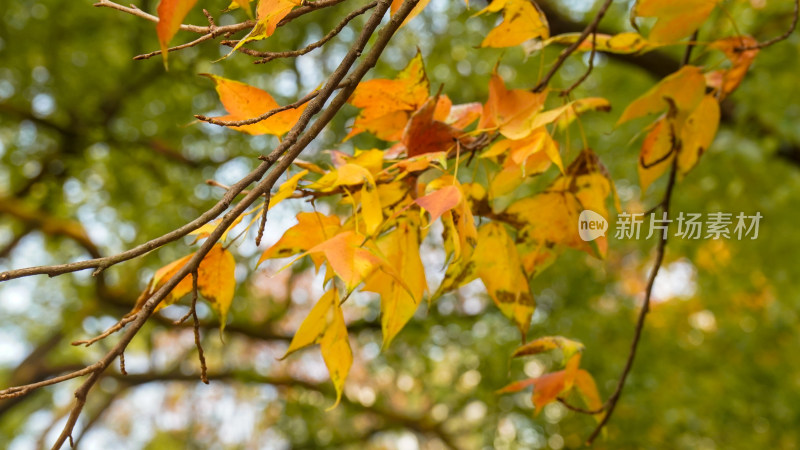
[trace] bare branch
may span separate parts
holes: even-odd
[[[753,46],[741,47],[734,49],[738,52],[742,52],[752,50],[756,50],[764,48],[787,39],[795,30],[797,27],[800,16],[800,0],[795,0],[794,4],[793,17],[792,22],[788,30],[781,35]]]
[[[341,32],[348,23],[355,18],[363,14],[377,5],[377,1],[374,1],[348,14],[337,26],[321,39],[299,50],[282,52],[256,52],[255,56],[259,56],[264,58],[253,62],[256,64],[263,64],[279,58],[286,58],[304,55],[322,46]]]
[[[613,1],[614,0],[605,0],[605,2],[595,16],[592,22],[587,25],[574,43],[562,51],[554,64],[545,76],[533,89],[534,92],[541,92],[570,55],[575,52],[578,48],[588,36],[591,33],[595,32],[599,23],[607,11]]]

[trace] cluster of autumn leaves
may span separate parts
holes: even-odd
[[[333,150],[331,166],[296,161],[297,172],[289,177],[265,204],[242,215],[231,228],[249,216],[251,226],[261,215],[261,210],[293,197],[333,197],[352,208],[348,217],[311,212],[299,212],[296,224],[262,254],[258,264],[268,259],[310,257],[318,271],[324,266],[327,291],[302,322],[286,354],[318,343],[339,397],[353,360],[341,305],[357,288],[380,295],[384,346],[389,345],[426,298],[429,303],[475,279],[480,279],[499,310],[519,328],[524,340],[536,305],[527,280],[541,272],[564,249],[573,248],[603,259],[609,247],[605,236],[588,243],[580,239],[577,229],[579,212],[588,209],[608,218],[608,203],[620,209],[611,178],[592,149],[583,149],[568,166],[562,162],[563,152],[554,136],[588,111],[610,111],[610,103],[603,98],[582,98],[546,110],[546,103],[556,97],[548,90],[508,89],[497,72],[490,77],[486,102],[454,105],[445,94],[432,92],[420,53],[394,78],[360,82],[349,102],[360,110],[345,141],[366,132],[388,143],[385,149],[356,150],[353,156]],[[731,37],[707,44],[706,48],[721,51],[730,62],[729,68],[707,71],[688,64],[656,85],[624,109],[618,124],[650,115],[657,118],[646,127],[638,166],[643,190],[674,165],[680,177],[694,167],[715,136],[720,116],[719,101],[736,89],[758,50],[740,50],[755,43],[750,37]],[[660,0],[639,0],[631,16],[657,18],[647,38],[636,32],[595,36],[582,42],[577,51],[636,53],[671,44],[692,34],[714,9],[715,0],[688,0],[675,4]],[[578,367],[583,345],[560,337],[543,337],[520,347],[513,356],[527,356],[558,349],[562,352],[564,369],[506,387],[500,392],[512,392],[534,384],[533,402],[538,408],[569,392],[578,392],[590,410],[602,406],[592,376]],[[504,21],[485,37],[482,46],[504,47],[524,44],[528,52],[553,44],[571,45],[579,38],[575,33],[550,37],[546,19],[534,3],[526,0],[495,0],[479,14],[503,11]],[[209,252],[198,268],[198,291],[219,314],[222,328],[233,297],[235,264],[231,253],[220,242]],[[210,74],[227,114],[217,119],[231,121],[255,118],[279,107],[269,92]],[[447,261],[444,279],[436,289],[429,288],[419,250],[433,222],[441,221]],[[257,4],[257,25],[238,45],[273,34],[276,26],[300,1],[262,0]],[[257,123],[232,128],[245,133],[283,135],[296,123],[304,105],[275,114]],[[163,49],[176,30],[174,17],[182,18],[195,1],[161,0],[159,14],[171,11],[170,22],[158,26]],[[559,174],[549,186],[537,194],[519,198],[519,187],[554,165]],[[189,260],[191,254],[158,270],[140,299],[140,304]],[[475,158],[487,167],[486,181],[467,180],[457,173]],[[191,277],[185,278],[160,305],[172,304],[193,290]],[[218,220],[195,231],[199,238],[206,237]],[[250,0],[236,0],[236,4],[250,9]]]

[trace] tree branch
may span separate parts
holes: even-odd
[[[541,92],[547,85],[551,79],[571,54],[576,51],[578,47],[582,44],[589,34],[595,32],[600,21],[607,11],[613,1],[614,0],[605,0],[605,1],[591,23],[586,26],[576,41],[560,53],[558,58],[544,77],[533,89],[533,92]]]

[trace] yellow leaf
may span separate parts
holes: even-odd
[[[308,174],[308,170],[302,170],[281,184],[277,192],[271,195],[269,201],[269,205],[270,209],[282,201],[292,196],[299,182],[304,176]]]
[[[613,35],[598,33],[595,38],[594,45],[595,51],[601,52],[621,54],[633,54],[648,51],[659,46],[649,42],[639,34],[634,32],[625,32]],[[571,45],[577,41],[582,33],[576,32],[561,34],[547,39],[543,44],[548,45],[554,43],[566,45]],[[576,51],[591,52],[593,44],[593,37],[590,35],[577,47]]]
[[[671,165],[675,155],[676,141],[677,137],[675,135],[674,124],[665,117],[658,120],[650,130],[644,139],[638,163],[638,171],[641,189],[643,194],[652,183],[654,181],[666,172]]]
[[[662,79],[659,83],[633,102],[627,107],[618,121],[618,125],[633,119],[647,115],[662,112],[673,107],[680,113],[691,111],[699,104],[705,93],[705,79],[700,68],[693,66],[685,66],[678,71]]]
[[[352,231],[345,231],[309,249],[310,254],[323,253],[328,264],[344,283],[349,293],[377,269],[383,265],[380,258],[363,247],[365,237]]]
[[[257,23],[249,33],[237,43],[228,55],[233,53],[246,43],[258,40],[266,39],[272,35],[280,22],[286,17],[293,8],[302,4],[301,0],[259,0],[257,8]]]
[[[344,384],[353,361],[352,351],[350,345],[337,290],[333,289],[323,295],[304,320],[295,334],[286,353],[281,359],[285,358],[295,351],[317,343],[321,344],[321,352],[337,394],[337,401],[330,409],[338,405],[341,399]]]
[[[527,243],[525,249],[533,254],[525,253],[521,254],[525,269],[531,275],[540,271],[536,264],[551,261],[550,252],[558,246],[563,246],[585,251],[591,255],[604,258],[607,247],[607,239],[604,235],[591,242],[582,241],[578,232],[578,218],[583,209],[590,209],[607,219],[608,212],[604,201],[615,191],[606,171],[593,151],[586,149],[566,169],[565,174],[555,179],[546,190],[536,195],[525,198],[510,205],[506,211],[509,216],[514,217],[522,227],[518,240]]]
[[[484,47],[495,47],[499,48],[515,46],[534,38],[541,38],[545,39],[549,37],[549,28],[545,16],[532,1],[524,0],[494,0],[488,7],[476,14],[476,16],[488,12],[498,12],[503,9],[503,22],[489,32],[480,46]]]
[[[396,230],[378,239],[377,246],[388,262],[396,271],[398,276],[405,282],[406,286],[402,285],[390,275],[382,271],[377,271],[366,280],[363,290],[378,293],[381,297],[381,320],[383,336],[383,348],[387,347],[398,333],[415,314],[427,288],[427,284],[419,250],[420,242],[420,219],[418,213],[410,212],[408,215],[398,220]]]
[[[690,35],[700,27],[714,9],[719,0],[637,0],[631,12],[631,18],[640,17],[654,17],[658,20],[651,30],[648,37],[653,43],[670,43],[675,42]]]
[[[716,134],[720,119],[720,109],[717,101],[712,95],[706,95],[697,107],[687,118],[685,123],[681,129],[681,145],[678,157],[678,168],[681,175],[688,173],[697,163],[700,157],[711,144]]]
[[[576,372],[574,380],[574,388],[578,391],[586,406],[591,411],[595,411],[600,409],[603,405],[595,382],[592,376],[586,370],[580,369]],[[604,416],[605,412],[601,412],[593,416],[599,421]]]
[[[559,121],[559,127],[563,129],[577,117],[581,113],[593,110],[606,111],[610,110],[610,104],[606,99],[600,98],[586,98],[573,101],[555,109],[539,112],[523,120],[519,120],[502,128],[502,134],[507,137],[513,139],[522,139],[544,126]]]
[[[340,230],[341,226],[339,218],[335,216],[329,216],[316,212],[300,212],[296,218],[298,223],[286,231],[279,241],[265,251],[260,258],[257,265],[268,259],[287,257],[305,252],[311,248],[331,238]],[[322,261],[322,255],[311,255],[318,269]]]
[[[528,331],[535,304],[514,243],[502,224],[492,221],[481,227],[478,231],[478,244],[472,256],[478,277],[482,280],[490,296],[503,314],[512,320],[519,329],[524,338]]]
[[[258,117],[269,111],[280,107],[270,94],[262,90],[246,84],[209,74],[202,74],[214,80],[221,102],[229,114],[215,119],[226,121],[239,121]],[[271,134],[277,136],[281,136],[289,131],[297,121],[307,105],[307,103],[297,108],[282,111],[254,124],[235,127],[230,128],[254,135]]]

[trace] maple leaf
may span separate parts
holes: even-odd
[[[493,0],[489,6],[474,15],[476,16],[489,12],[496,12],[503,11],[503,22],[489,32],[482,42],[480,47],[495,47],[499,48],[515,46],[534,38],[541,38],[545,39],[549,37],[549,28],[546,17],[534,2],[526,0]]]
[[[680,136],[681,144],[678,156],[678,167],[680,175],[684,175],[696,165],[700,157],[714,140],[720,122],[720,108],[717,99],[711,95],[705,95],[694,111],[690,113],[682,127]]]
[[[634,18],[639,17],[653,17],[657,19],[648,36],[651,41],[658,43],[671,43],[690,35],[699,28],[702,23],[706,20],[715,7],[719,0],[637,0],[631,12],[631,22],[635,26]]]
[[[596,52],[602,52],[620,54],[633,54],[644,53],[660,46],[660,44],[650,42],[638,33],[634,32],[625,32],[613,35],[598,33],[584,39],[575,51],[590,52],[594,46]],[[549,38],[544,41],[543,46],[554,44],[571,45],[578,41],[582,33],[577,32],[573,33],[566,33],[554,36]]]
[[[397,141],[401,139],[403,131],[411,115],[425,103],[429,95],[429,83],[425,71],[421,53],[419,52],[399,74],[395,79],[375,79],[359,83],[348,102],[357,107],[362,109],[345,140],[366,131],[385,141]]]
[[[334,216],[330,216],[315,212],[301,212],[296,217],[298,223],[287,230],[276,243],[263,252],[258,261],[257,265],[268,259],[287,257],[303,253],[315,246],[333,237],[341,228],[340,218]],[[323,261],[322,255],[311,254],[311,257],[318,269]]]
[[[337,396],[336,402],[328,410],[335,408],[340,402],[345,381],[353,361],[353,357],[337,289],[331,289],[322,296],[303,321],[294,336],[286,353],[281,359],[284,359],[296,351],[308,346],[319,343],[323,359],[328,369],[330,377],[336,390]]]
[[[198,291],[220,317],[220,332],[224,331],[228,311],[233,300],[235,287],[235,262],[232,254],[220,244],[215,244],[202,260],[197,270],[197,281]],[[148,286],[139,298],[133,312],[138,311],[149,298],[171,278],[188,263],[195,253],[193,253],[164,266],[156,271]],[[184,277],[161,302],[156,309],[157,311],[176,302],[192,291],[193,282],[190,274]]]
[[[156,25],[157,33],[165,68],[167,67],[168,55],[168,44],[180,28],[182,21],[195,5],[197,0],[160,0],[157,10],[157,14],[159,19]]]
[[[334,170],[330,171],[307,188],[324,192],[332,192],[338,188],[345,188],[345,193],[349,195],[354,194],[349,190],[349,186],[360,186],[359,199],[351,198],[353,202],[360,202],[361,208],[361,217],[365,225],[368,234],[372,235],[376,233],[383,221],[383,216],[379,192],[373,174],[367,169],[355,163],[344,163]]]
[[[379,267],[393,275],[395,273],[385,261],[364,247],[365,237],[353,231],[343,231],[335,236],[309,249],[306,253],[313,254],[323,254],[328,265],[344,283],[347,292],[351,292]]]
[[[500,133],[507,137],[519,139],[527,135],[519,129],[531,131],[527,123],[543,106],[548,92],[536,93],[520,89],[510,90],[506,89],[503,79],[495,72],[491,76],[489,84],[489,94],[478,126],[479,130],[490,130],[499,129]]]
[[[666,114],[658,119],[650,128],[644,139],[639,159],[638,169],[641,187],[643,192],[670,167],[675,157],[678,156],[679,173],[683,175],[693,168],[699,158],[712,142],[719,124],[720,114],[718,102],[712,95],[705,95],[706,80],[698,67],[686,66],[680,70],[664,79],[628,106],[619,120],[618,124],[639,117],[667,110]]]
[[[463,257],[468,259],[477,243],[477,233],[472,212],[460,185],[452,176],[446,175],[430,182],[426,187],[426,195],[415,200],[416,203],[431,213],[431,222],[440,217],[444,226],[443,236],[445,243],[445,249],[448,257],[457,260]]]
[[[245,44],[253,41],[265,39],[272,35],[280,22],[289,14],[294,7],[301,5],[302,0],[260,0],[256,10],[257,20],[256,24],[250,32],[236,44],[226,57],[233,53]]]
[[[722,51],[731,63],[730,69],[720,69],[706,74],[706,80],[707,84],[719,92],[718,97],[720,101],[726,97],[738,87],[759,51],[757,47],[758,41],[750,36],[735,36],[718,40],[710,44],[709,47]],[[741,52],[737,48],[750,48]]]
[[[279,108],[278,104],[268,92],[240,82],[223,78],[212,74],[201,74],[215,81],[217,92],[223,105],[229,114],[215,119],[223,121],[239,121],[258,117],[274,109]],[[272,134],[270,135],[281,136],[289,131],[295,124],[308,104],[304,104],[299,107],[282,111],[254,124],[229,127],[252,135]]]
[[[521,257],[526,271],[530,276],[539,273],[546,263],[552,261],[558,246],[563,246],[580,250],[597,257],[604,258],[607,248],[607,240],[604,235],[591,242],[582,241],[578,232],[578,217],[582,210],[589,209],[608,219],[608,211],[605,205],[606,198],[616,192],[605,168],[591,149],[586,149],[572,162],[563,175],[555,179],[543,192],[520,200],[510,205],[505,212],[521,225],[519,240],[523,243]],[[619,209],[618,200],[614,195],[617,209]]]
[[[677,114],[685,114],[695,108],[702,99],[705,93],[705,79],[700,68],[688,65],[683,67],[678,71],[666,77],[640,97],[630,104],[623,112],[617,123],[618,125],[631,120],[647,115],[662,112],[670,108],[674,108]]]
[[[570,357],[566,364],[565,369],[550,373],[534,378],[512,383],[496,392],[500,394],[518,392],[532,385],[534,386],[533,390],[532,399],[537,415],[544,406],[557,400],[558,397],[572,389],[578,376],[580,360],[581,356],[579,352]],[[585,379],[582,380],[582,385],[585,389],[588,385]],[[586,376],[580,375],[583,379]]]
[[[381,297],[381,321],[383,336],[383,348],[387,347],[398,333],[413,316],[421,302],[424,293],[427,289],[427,284],[419,250],[421,237],[420,214],[413,212],[399,219],[395,230],[378,239],[376,244],[379,250],[404,282],[405,286],[393,277],[382,271],[377,271],[366,280],[363,290],[378,293]]]
[[[407,124],[402,137],[402,144],[406,147],[408,156],[412,157],[427,153],[442,152],[446,153],[458,145],[469,145],[473,140],[454,127],[433,118],[438,102],[438,97],[432,97],[417,111],[413,114]]]

